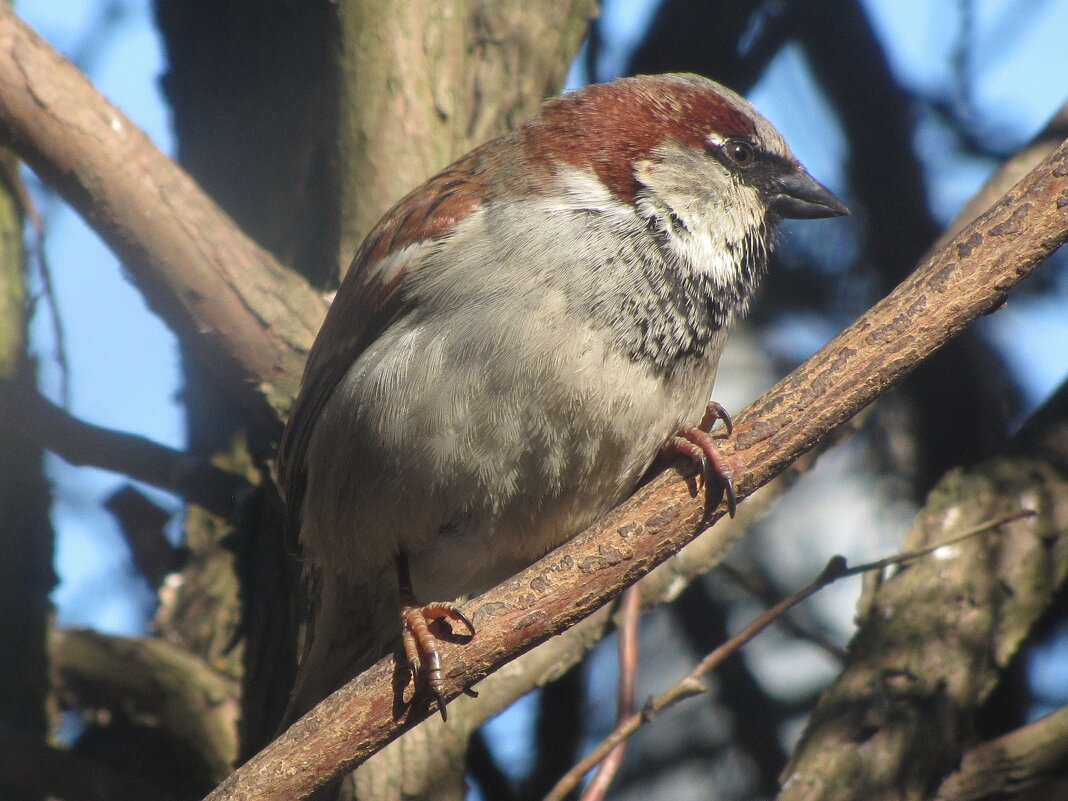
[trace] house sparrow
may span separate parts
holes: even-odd
[[[438,693],[441,671],[427,621],[442,616],[471,628],[450,601],[497,584],[587,527],[630,494],[664,445],[699,461],[714,454],[693,423],[704,414],[727,332],[745,310],[764,272],[779,219],[846,215],[847,208],[800,165],[779,133],[747,101],[716,83],[694,75],[674,74],[623,79],[552,98],[518,130],[478,147],[407,195],[380,220],[360,247],[315,342],[280,448],[278,468],[291,530],[298,533],[311,600],[308,641],[286,722],[290,722],[402,641],[416,677]]]

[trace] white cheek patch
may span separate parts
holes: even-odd
[[[765,247],[759,233],[764,230],[764,204],[755,189],[740,183],[724,170],[717,173],[703,165],[695,165],[691,171],[664,170],[664,166],[648,161],[637,163],[637,175],[647,190],[637,200],[638,211],[644,217],[655,220],[667,236],[665,244],[684,261],[710,277],[719,286],[733,286],[738,280],[738,254],[744,250],[752,252]],[[674,219],[681,223],[684,230],[670,222]]]
[[[679,204],[675,211],[688,228],[690,235],[671,240],[680,254],[690,257],[696,265],[707,265],[707,270],[718,283],[726,283],[735,280],[737,269],[737,254],[754,234],[763,228],[762,203],[755,191],[745,187],[735,185],[724,195],[722,205],[706,206]],[[751,198],[742,197],[751,193]]]

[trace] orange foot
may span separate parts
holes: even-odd
[[[700,426],[685,425],[661,447],[661,456],[666,458],[682,456],[691,461],[699,476],[705,489],[705,517],[709,514],[721,498],[725,497],[728,513],[733,519],[737,506],[737,497],[730,471],[726,463],[719,455],[715,447],[715,441],[709,432],[717,420],[722,420],[728,437],[733,429],[731,417],[722,406],[715,402],[709,402]],[[719,496],[713,496],[709,489],[715,482],[721,489]]]
[[[438,639],[430,630],[429,625],[433,620],[446,619],[463,623],[471,637],[475,634],[474,626],[455,604],[448,602],[436,602],[420,606],[414,597],[406,555],[400,554],[397,558],[397,565],[400,594],[400,614],[403,647],[415,689],[416,696],[424,691],[436,699],[443,720],[447,720],[441,659],[438,648]]]

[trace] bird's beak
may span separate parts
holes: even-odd
[[[804,169],[799,168],[774,179],[770,184],[767,195],[770,208],[781,217],[791,219],[808,219],[827,218],[848,215],[850,210],[833,193],[807,173]]]

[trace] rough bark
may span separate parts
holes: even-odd
[[[371,0],[354,0],[339,7],[342,27],[340,160],[342,231],[338,264],[344,269],[366,232],[393,201],[474,146],[519,125],[545,97],[560,91],[569,63],[596,8],[595,0],[534,3],[449,0],[431,4],[415,0],[385,4]]]
[[[237,755],[236,723],[238,708],[236,701],[236,682],[182,647],[158,638],[139,639],[110,636],[87,630],[53,631],[49,646],[57,692],[74,708],[111,710],[126,717],[126,722],[157,731],[177,757],[174,768],[183,775],[182,787],[189,788],[211,782],[227,774]]]
[[[845,673],[825,695],[784,775],[782,799],[927,798],[972,743],[976,714],[1039,614],[1048,607],[1068,571],[1064,523],[1068,514],[1068,442],[1065,438],[1068,384],[1031,421],[1018,438],[1013,453],[968,471],[954,470],[937,485],[902,548],[906,551],[947,538],[970,521],[1004,512],[1006,503],[1038,508],[1039,517],[952,553],[953,559],[918,563],[870,591],[858,614],[859,625]],[[971,750],[960,771],[945,782],[938,795],[947,799],[1002,797],[1057,779],[1055,755],[1067,745],[1056,721]],[[1063,108],[1034,140],[993,175],[938,241],[943,248],[1015,183],[1053,153],[1064,140]],[[1023,756],[1024,744],[1045,746]],[[1058,208],[1068,207],[1068,195],[1060,195]]]
[[[730,453],[732,448],[743,447],[743,451],[735,464],[741,466],[745,448],[760,449],[761,461],[754,470],[747,472],[747,476],[763,475],[762,471],[774,472],[801,449],[808,447],[819,432],[827,429],[840,415],[849,413],[849,409],[840,406],[814,421],[803,420],[799,430],[787,413],[792,410],[795,418],[804,418],[810,409],[825,408],[826,399],[820,395],[831,395],[845,398],[851,403],[865,403],[898,375],[903,362],[887,358],[887,354],[904,345],[917,346],[920,351],[905,349],[908,352],[900,358],[911,364],[931,342],[944,340],[936,329],[944,323],[931,323],[929,312],[933,310],[922,306],[921,302],[914,297],[912,305],[898,306],[896,311],[883,310],[883,314],[898,315],[893,319],[884,317],[881,327],[873,327],[856,335],[860,338],[852,342],[842,344],[832,359],[814,373],[803,375],[807,383],[795,384],[793,390],[781,392],[765,403],[761,416],[749,415],[742,419],[752,421],[748,426],[740,426],[739,439],[725,449]],[[120,240],[124,236],[140,237],[140,228],[130,234],[130,226],[136,226],[136,213],[130,219],[121,216],[132,208],[139,214],[144,208],[154,208],[153,203],[159,203],[158,193],[154,189],[154,180],[149,182],[149,192],[138,194],[139,188],[136,185],[128,189],[125,202],[140,202],[147,205],[134,205],[124,209],[108,194],[108,188],[101,185],[111,180],[114,175],[122,178],[132,169],[136,174],[142,166],[139,157],[130,150],[123,150],[122,136],[113,140],[106,129],[112,129],[114,124],[92,127],[93,135],[84,140],[85,153],[90,155],[94,137],[100,137],[95,144],[105,149],[116,147],[132,157],[129,164],[123,163],[120,170],[114,163],[97,173],[90,171],[79,173],[80,165],[71,166],[72,173],[67,172],[70,161],[61,161],[51,174],[47,165],[41,173],[47,178],[50,176],[66,188],[70,196],[81,203],[80,208],[87,209],[99,200],[113,217],[93,220],[104,230]],[[169,255],[159,243],[167,240],[154,240],[155,244],[143,248],[147,258],[160,258],[164,268],[160,273],[163,277],[154,291],[158,291],[160,296],[171,299],[160,304],[164,314],[172,316],[179,331],[189,331],[188,318],[195,317],[197,326],[213,326],[212,314],[223,317],[238,306],[227,306],[226,304],[207,304],[204,316],[196,317],[203,311],[200,307],[191,309],[181,302],[189,299],[182,288],[189,283],[189,273],[185,272],[187,265],[177,265],[172,273],[166,260],[189,257],[195,262],[207,256],[211,261],[212,255],[198,249],[196,243],[183,242],[181,248]],[[981,230],[979,239],[972,237],[957,241],[955,255],[950,259],[960,263],[952,264],[943,260],[942,271],[931,280],[931,298],[937,298],[937,302],[928,305],[943,305],[947,301],[955,301],[958,297],[965,297],[967,287],[960,287],[957,283],[963,271],[971,269],[971,259],[991,242],[1008,241],[1021,234],[1031,223],[1030,213],[1035,209],[1017,205],[1016,209],[1020,217],[1003,218]],[[48,65],[47,59],[43,63],[34,61],[40,54],[33,46],[21,44],[18,48],[8,44],[26,42],[9,29],[15,25],[8,15],[0,17],[0,43],[3,46],[0,54],[0,84],[9,70],[15,68],[17,89],[24,90],[31,86],[41,92],[34,100],[44,109],[44,116],[59,114],[55,99],[59,97],[48,83],[34,84],[30,78],[36,76],[39,79]],[[240,280],[250,279],[252,282],[251,290],[239,286],[235,291],[232,276],[225,275],[220,279],[209,272],[206,285],[226,293],[235,292],[247,308],[256,308],[257,312],[251,316],[266,330],[276,322],[272,316],[280,311],[276,306],[268,309],[258,308],[257,293],[264,294],[264,286],[273,288],[279,285],[273,278],[257,282],[257,271],[255,249],[246,249],[246,245],[231,237],[233,226],[228,229],[224,225],[216,229],[222,251],[232,247],[252,260],[244,263],[252,265],[250,275],[246,276],[243,271]],[[228,372],[236,358],[244,371],[243,377],[255,376],[257,382],[268,381],[277,367],[270,358],[261,358],[262,355],[250,356],[244,362],[240,347],[236,355],[230,351],[227,340],[232,331],[222,331],[210,347],[198,348],[198,352],[209,362],[213,362],[222,375]],[[52,130],[47,125],[39,130],[24,120],[15,125],[10,119],[0,117],[0,130],[10,136],[12,131],[18,133],[12,139],[31,154],[36,152],[41,163],[47,162],[51,152],[33,140],[39,133],[46,140]],[[82,120],[88,129],[94,113],[106,122],[115,123],[123,130],[125,123],[106,107],[96,104],[100,101],[89,94],[70,94],[66,96],[75,109],[84,109],[87,120]],[[219,627],[208,624],[199,636],[202,637],[202,647],[222,658],[230,643],[231,630],[236,624]],[[250,402],[243,387],[235,388],[236,396],[244,397],[250,408],[261,407],[258,398],[269,397],[281,408],[286,402],[286,393],[292,388],[292,382],[279,389],[281,385],[258,385],[259,396],[254,392]],[[589,572],[579,579],[584,584],[600,576],[599,568],[604,567],[607,571],[620,565],[611,551],[593,551],[593,559],[584,563]],[[168,197],[172,208],[185,207],[186,202],[196,205],[195,196],[186,194],[192,185],[176,178],[166,186],[173,198]],[[682,512],[687,521],[683,527],[693,524],[693,515],[689,513],[696,507],[685,501],[682,491],[676,486],[677,499],[666,503]],[[550,582],[556,583],[557,575],[551,574],[548,580],[543,572],[541,579],[528,583],[524,595],[528,598],[537,598]],[[298,287],[298,295],[309,302],[310,317],[316,317],[323,308],[313,293],[304,285],[283,283]],[[458,30],[447,27],[457,22],[452,18],[434,21],[424,34],[433,38],[434,36],[444,36],[443,30]],[[962,320],[975,312],[977,302],[973,292],[965,317],[953,317],[954,322],[946,323],[946,337],[963,325]],[[865,354],[878,347],[886,347],[879,352],[883,358],[875,358],[870,374],[863,374]],[[983,300],[989,308],[995,307],[1008,284],[994,285],[994,292]],[[977,272],[969,279],[981,286],[993,280],[989,272]],[[456,121],[457,115],[452,111],[444,115],[440,122],[446,129]],[[348,204],[355,204],[362,193],[350,186],[350,194],[345,196]],[[1009,272],[1020,262],[1013,262],[1007,250],[1000,251]],[[926,328],[917,340],[904,340],[911,335],[913,324]],[[1050,234],[1049,240],[1043,244],[1048,249],[1064,238],[1059,234]],[[202,530],[205,541],[211,541],[219,535],[209,527]],[[515,679],[514,686],[523,689],[529,686],[529,677]],[[543,675],[557,670],[551,661],[542,662]],[[488,52],[499,43],[490,35],[483,44]],[[665,514],[662,508],[651,513],[651,520],[664,520]],[[77,124],[64,133],[77,142]],[[153,161],[154,168],[164,171],[161,174],[171,175],[165,171],[173,168]],[[936,310],[952,315],[962,311],[961,307]],[[507,682],[509,667],[498,672],[503,684]],[[213,224],[220,222],[213,212],[204,212]],[[297,354],[304,345],[299,344],[300,336],[292,338],[299,343],[291,347]],[[255,349],[254,337],[239,343]],[[139,253],[141,245],[127,245],[130,253]],[[224,561],[217,568],[224,572],[233,569]],[[232,598],[219,601],[219,606],[232,605]],[[636,538],[647,531],[635,532],[632,528],[627,530]],[[525,601],[517,601],[513,610],[521,610]],[[190,235],[189,227],[179,232],[178,237]],[[501,29],[485,26],[485,22],[477,22],[490,32]],[[629,548],[633,543],[625,537],[621,542]],[[454,691],[459,682],[466,680],[454,676]],[[2,114],[8,114],[6,99],[0,104],[5,109]],[[33,111],[18,106],[17,111],[25,111],[29,115]],[[467,124],[474,126],[478,120],[466,119]],[[288,353],[286,345],[274,351]],[[782,450],[779,456],[769,456],[772,451]],[[357,237],[358,226],[348,236]],[[631,580],[636,573],[628,573],[625,580]],[[870,381],[868,385],[858,385],[857,381]],[[242,330],[247,333],[255,330],[255,326]],[[459,664],[459,655],[450,664]],[[466,649],[461,653],[465,656],[472,654]],[[482,663],[489,665],[500,664],[493,661]],[[276,266],[268,263],[269,269],[276,270]],[[258,375],[257,370],[265,370],[263,375]],[[2,84],[6,93],[9,84]],[[289,313],[282,308],[282,317]],[[202,337],[198,327],[196,337]],[[10,97],[18,97],[16,90]],[[1063,204],[1064,194],[1058,198]],[[291,382],[295,378],[295,374],[289,376]],[[781,428],[773,429],[781,421]],[[552,625],[563,625],[556,620]],[[359,125],[353,124],[354,129],[359,130]],[[150,274],[153,268],[144,268]],[[592,637],[589,632],[581,636]],[[1024,254],[1030,259],[1034,254]],[[480,91],[489,92],[484,86]],[[487,624],[486,631],[493,631]],[[78,105],[78,101],[84,101],[84,105]],[[601,600],[608,597],[609,590]],[[478,718],[473,713],[470,719]],[[146,279],[150,283],[156,278]],[[458,149],[465,149],[457,143]],[[193,231],[193,234],[199,234],[199,230]],[[195,619],[195,612],[189,616]],[[578,627],[574,631],[584,631]],[[530,654],[531,658],[539,651]],[[425,74],[421,77],[425,83]],[[1059,177],[1063,180],[1064,172]],[[755,452],[747,455],[756,456]],[[626,553],[622,548],[619,553]],[[210,262],[218,267],[215,261]],[[603,617],[600,618],[603,627]]]
[[[970,749],[963,757],[960,767],[940,787],[935,801],[993,801],[1010,798],[1015,800],[1064,798],[1068,787],[1068,713],[1066,706],[1030,724]]]
[[[271,409],[284,411],[295,388],[306,349],[326,307],[313,291],[282,268],[92,88],[89,83],[9,12],[0,17],[0,135],[82,212],[124,260],[134,280],[224,390],[210,397],[235,399],[253,425],[274,432]],[[376,110],[365,119],[365,127],[384,111],[369,98],[432,88],[431,118],[415,130],[407,129],[400,149],[396,130],[384,123],[364,128],[355,140],[338,149],[351,155],[370,148],[379,156],[366,162],[383,175],[398,172],[382,154],[420,155],[418,180],[401,174],[390,194],[379,196],[362,185],[371,183],[371,169],[343,167],[361,186],[348,189],[371,215],[453,155],[511,126],[559,84],[592,9],[592,1],[546,4],[538,8],[497,3],[436,5],[424,32],[428,37],[412,45],[424,49],[419,68],[402,73],[376,74],[378,65],[394,63],[390,57],[360,62],[372,53],[365,45],[342,54],[349,90],[343,102],[366,105]],[[246,529],[235,529],[193,506],[187,527],[192,558],[181,582],[169,582],[158,623],[163,633],[233,673],[241,665],[242,651],[231,648],[234,633],[267,630],[273,621],[237,619],[237,604],[262,612],[260,600],[279,585],[277,554],[264,554],[261,544],[271,539],[272,504],[249,508]],[[256,235],[297,267],[308,268],[316,250],[306,242],[286,240],[273,225],[287,205],[302,207],[301,217],[333,218],[330,192],[309,199],[306,192],[324,167],[338,171],[333,157],[323,159],[323,127],[332,135],[329,100],[305,107],[313,134],[288,173],[279,149],[265,155],[263,148],[249,148],[261,170],[251,201],[247,192],[234,190],[217,168],[205,181]],[[276,149],[284,136],[269,127],[278,93],[269,92],[250,123],[247,105],[229,112],[236,123],[225,135],[232,148],[198,165],[198,173],[229,163],[225,154],[251,156],[241,149],[256,135],[266,135]],[[356,25],[360,36],[385,31],[393,44],[414,33],[425,9],[406,18],[393,10],[383,19],[378,5],[366,10],[375,24]],[[159,3],[160,16],[188,32],[211,33],[202,16],[220,4]],[[235,66],[270,89],[264,64],[279,54],[261,42],[259,56]],[[226,468],[259,481],[256,442],[245,457],[240,446]],[[335,66],[323,67],[322,52],[307,59],[322,82],[308,95],[321,100]],[[199,61],[200,80],[220,85],[229,65]],[[188,72],[168,75],[168,88],[176,98],[196,84]],[[230,577],[242,566],[254,573],[242,597]],[[291,43],[291,33],[276,18],[256,23]],[[355,4],[341,8],[347,29],[354,26],[360,9]],[[260,652],[244,655],[247,664],[278,664]],[[187,151],[190,163],[211,144],[195,143]],[[339,57],[334,42],[320,43],[328,59]],[[285,200],[273,205],[262,199],[275,188]],[[427,83],[425,66],[436,58],[435,81]],[[245,543],[234,556],[222,544]],[[265,706],[252,698],[247,714]],[[223,438],[196,437],[213,445]]]

